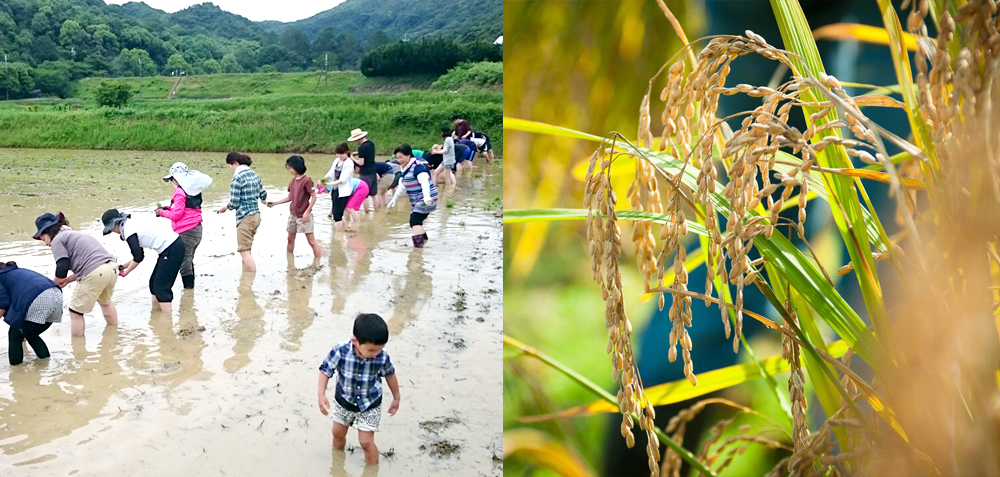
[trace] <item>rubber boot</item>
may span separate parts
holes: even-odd
[[[425,243],[425,238],[421,235],[413,235],[412,238],[413,244],[415,248],[423,248],[423,247]]]
[[[187,275],[180,277],[182,278],[183,286],[184,289],[192,289],[194,288],[195,276],[193,275]]]
[[[429,241],[429,238],[426,232],[422,234],[422,236],[425,242]]]

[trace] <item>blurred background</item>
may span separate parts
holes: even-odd
[[[602,136],[614,130],[633,140],[636,136],[639,105],[650,78],[682,45],[655,0],[617,1],[504,1],[505,62],[504,117],[538,121]],[[504,332],[562,362],[605,389],[616,393],[617,385],[612,382],[600,290],[592,280],[582,221],[507,224],[504,228]],[[616,414],[525,424],[520,418],[553,412],[596,401],[595,395],[531,358],[504,359],[504,436],[527,427],[581,461],[584,468],[599,475],[649,475],[640,433],[634,450],[627,451],[618,429],[622,417]],[[504,170],[504,207],[510,209],[558,207],[581,208],[586,164],[598,143],[504,130],[508,166]],[[627,313],[634,326],[633,342],[645,386],[683,378],[683,362],[667,363],[668,306],[658,315],[654,302],[641,299],[643,282],[634,264],[628,229],[623,228],[623,276]],[[665,1],[692,41],[703,36],[723,34],[743,35],[749,28],[779,48],[783,44],[768,0],[692,1]],[[844,81],[883,85],[896,84],[887,47],[851,41],[818,41],[827,72]],[[695,373],[700,373],[749,359],[743,349],[736,356],[723,333],[717,310],[695,303],[693,328]],[[876,1],[820,1],[800,1],[812,29],[840,22],[882,25]],[[848,259],[824,203],[813,201],[806,232],[828,270],[836,269]],[[775,63],[759,57],[743,57],[734,64],[728,83],[768,84],[775,74]],[[776,456],[753,446],[724,473],[728,475],[760,475],[770,469]],[[760,383],[741,386],[724,394],[745,405],[766,410],[773,402]],[[908,129],[903,111],[880,109],[866,111],[875,122],[905,135]],[[755,335],[756,327],[744,327],[758,359],[781,352],[776,336]],[[503,464],[510,475],[552,475],[530,459],[511,458]],[[719,116],[756,107],[760,100],[741,95],[723,98]],[[892,217],[894,208],[882,186],[865,184],[881,216]],[[652,131],[659,135],[662,104],[657,97],[663,81],[653,84]],[[850,277],[836,286],[852,304],[862,304],[856,285]],[[762,298],[747,293],[746,307],[772,318],[774,314]],[[694,422],[685,438],[686,446],[695,449],[705,422]],[[657,410],[657,423],[662,427],[677,410],[690,402]],[[690,278],[696,292],[704,281],[704,267]],[[708,425],[717,420],[706,413]]]

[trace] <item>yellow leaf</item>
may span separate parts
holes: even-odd
[[[817,40],[823,39],[832,40],[855,40],[868,43],[887,45],[890,44],[888,32],[883,28],[867,25],[851,23],[836,23],[821,27],[813,31],[813,37]],[[915,36],[909,33],[904,32],[902,37],[905,47],[910,51],[917,51],[917,40]]]
[[[594,476],[595,473],[580,456],[570,449],[553,440],[550,436],[538,430],[523,428],[504,431],[503,436],[503,459],[514,457],[539,467],[550,469],[560,475],[567,477],[585,477]]]

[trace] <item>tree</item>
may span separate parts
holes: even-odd
[[[32,76],[32,70],[28,64],[20,62],[9,63],[0,70],[0,88],[4,93],[4,98],[18,98],[27,96],[30,91],[34,88],[34,81]]]
[[[115,107],[119,108],[127,104],[127,103],[134,93],[128,84],[121,81],[102,81],[95,93],[95,97],[97,102],[100,106]]]
[[[291,63],[293,58],[298,58],[293,53],[283,46],[279,45],[269,45],[260,49],[257,55],[257,63],[261,65],[273,65],[277,67],[277,63]]]
[[[257,61],[257,55],[261,47],[260,43],[255,41],[241,40],[234,45],[232,52],[240,66],[245,70],[251,71],[260,65]]]
[[[243,73],[243,68],[236,59],[235,54],[229,53],[224,55],[220,64],[223,73]]]
[[[202,62],[202,68],[206,74],[217,74],[222,72],[222,69],[220,63],[214,59],[209,59]]]
[[[83,29],[78,22],[71,20],[67,20],[61,25],[59,36],[59,44],[68,50],[71,48],[75,48],[78,58],[83,58],[85,49],[89,46],[91,39],[90,34]]]
[[[126,76],[140,76],[140,72],[139,68],[141,62],[141,76],[154,76],[158,74],[158,68],[156,64],[145,50],[138,48],[131,49],[127,48],[122,48],[115,62],[115,70],[120,74]]]
[[[340,60],[340,69],[357,69],[359,60],[362,54],[360,43],[355,33],[349,30],[345,33],[341,33],[336,37],[334,50]]]
[[[311,47],[309,39],[301,29],[294,27],[288,27],[280,34],[280,44],[298,56],[298,64],[304,68],[307,67],[311,56]]]
[[[370,32],[366,41],[366,51],[370,51],[378,47],[391,42],[392,41],[388,34],[384,30],[380,29]]]
[[[191,68],[188,62],[184,58],[181,54],[175,53],[169,57],[165,69],[165,74],[169,74],[175,70],[182,71],[186,71],[190,72]]]
[[[48,94],[55,95],[61,98],[66,98],[69,92],[71,76],[70,71],[70,66],[72,62],[64,60],[59,61],[47,61],[38,66],[35,70],[34,81],[36,87],[41,90],[41,94]]]
[[[40,62],[59,59],[59,53],[56,45],[48,35],[42,35],[34,38],[34,40],[31,46],[31,55],[35,61]]]

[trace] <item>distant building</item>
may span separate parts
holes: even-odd
[[[503,35],[501,35],[495,40],[494,44],[498,44],[502,45],[503,43]]]

